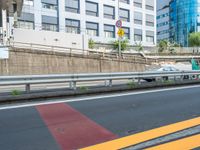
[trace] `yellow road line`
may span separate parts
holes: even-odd
[[[196,148],[200,146],[200,134],[190,137],[179,140],[172,142],[164,144],[150,148],[146,149],[147,150],[190,150]]]
[[[120,149],[138,144],[142,142],[143,142],[156,138],[169,134],[182,130],[199,125],[200,125],[200,117],[197,118],[181,122],[166,126],[151,130],[140,133],[133,135],[125,137],[111,141],[106,142],[101,144],[99,144],[85,148],[81,149],[82,150],[115,150]]]

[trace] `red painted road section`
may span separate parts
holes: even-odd
[[[73,150],[82,148],[99,143],[106,142],[104,141],[112,140],[117,138],[118,137],[106,129],[97,124],[85,116],[68,105],[63,103],[61,104],[44,105],[38,106],[36,107],[42,118],[53,136],[57,142],[63,150]]]

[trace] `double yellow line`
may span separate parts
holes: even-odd
[[[200,125],[200,117],[198,118],[197,118],[181,122],[166,126],[151,130],[140,133],[133,135],[110,141],[85,148],[81,149],[82,150],[116,150],[128,147],[133,146],[140,143],[147,141],[164,136],[170,134],[186,129],[196,126]],[[150,150],[174,150],[172,149],[179,150],[186,150],[198,147],[200,146],[200,135],[196,135],[196,136],[191,137],[172,142],[158,146],[147,149]]]

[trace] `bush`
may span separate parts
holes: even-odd
[[[87,87],[81,86],[83,87],[79,87],[79,90],[82,92],[87,92],[88,91],[88,87]]]
[[[127,48],[129,45],[129,40],[127,39],[123,39],[125,40],[121,40],[121,51],[123,51],[127,50]],[[119,40],[117,40],[113,42],[114,49],[119,50]]]
[[[88,45],[90,49],[94,49],[95,43],[92,39],[89,39],[88,44]]]
[[[17,90],[13,90],[11,93],[12,96],[17,96],[21,95],[21,92]]]
[[[132,81],[132,82],[127,83],[127,86],[132,89],[135,88],[136,84],[135,86],[135,82]]]

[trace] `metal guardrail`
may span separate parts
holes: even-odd
[[[129,80],[133,81],[137,80],[138,84],[141,84],[141,80],[147,78],[159,78],[163,79],[163,77],[169,77],[167,78],[173,77],[173,81],[178,79],[183,80],[185,76],[189,76],[188,80],[193,80],[194,75],[195,76],[200,76],[200,71],[182,71],[180,72],[136,72],[116,73],[102,73],[82,74],[71,74],[51,75],[36,75],[16,76],[0,76],[0,86],[8,86],[21,85],[25,85],[25,89],[28,94],[31,90],[31,85],[36,85],[34,84],[40,85],[44,84],[61,83],[69,83],[70,90],[71,89],[76,90],[77,88],[77,83],[82,82],[91,82],[89,83],[96,81],[105,81],[105,86],[113,87],[113,81],[118,80]]]

